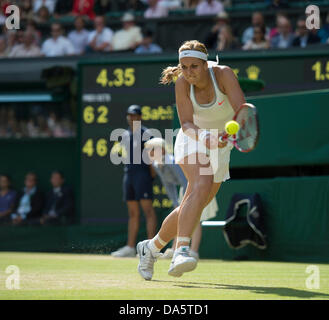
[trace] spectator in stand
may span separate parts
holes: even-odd
[[[107,52],[111,50],[112,50],[112,44],[111,46],[113,35],[113,31],[105,25],[105,17],[103,16],[96,16],[94,20],[94,24],[95,30],[89,33],[87,51],[92,52]]]
[[[245,50],[249,50],[268,49],[269,47],[269,43],[265,36],[265,27],[264,25],[262,26],[254,26],[253,34],[253,38],[252,39],[247,41],[247,42],[243,47],[242,49]]]
[[[269,41],[271,41],[273,37],[277,35],[279,33],[278,30],[279,21],[283,18],[288,19],[288,17],[286,13],[282,12],[277,12],[276,15],[275,21],[276,25],[270,30],[269,37]],[[292,30],[291,31],[292,33]]]
[[[4,174],[0,175],[0,224],[8,223],[10,220],[10,216],[13,211],[17,194],[15,190],[12,189],[11,184],[11,180],[9,176]]]
[[[156,18],[167,17],[168,15],[168,9],[160,5],[160,1],[158,0],[148,0],[148,5],[149,5],[148,9],[144,12],[144,18],[148,18],[146,19],[152,18]]]
[[[183,0],[183,5],[185,9],[195,9],[200,2],[202,0]]]
[[[248,42],[252,40],[254,36],[253,31],[254,33],[254,27],[257,26],[263,28],[264,26],[265,30],[265,36],[268,37],[270,32],[270,28],[266,27],[265,22],[264,15],[260,12],[257,11],[252,14],[251,21],[251,26],[244,30],[242,37],[242,44],[244,45]]]
[[[28,20],[26,24],[26,30],[27,32],[31,32],[34,36],[34,44],[38,46],[40,46],[41,42],[42,35],[40,31],[38,29],[37,31],[36,23],[32,20]]]
[[[51,38],[47,39],[43,44],[41,50],[43,54],[44,55],[48,57],[60,56],[71,55],[75,54],[75,51],[73,46],[71,42],[64,36],[63,35],[63,30],[61,24],[56,22],[57,23],[52,23],[51,28]]]
[[[74,0],[73,6],[72,15],[79,15],[86,16],[90,19],[93,20],[95,17],[96,16],[94,10],[94,0]]]
[[[7,42],[6,37],[2,35],[1,37],[0,35],[0,58],[4,58],[8,57],[9,51],[8,47],[7,46]]]
[[[208,49],[215,49],[216,47],[218,37],[220,32],[223,27],[229,25],[229,18],[228,14],[224,11],[223,11],[218,14],[217,15],[215,19],[215,23],[211,30],[207,35],[205,40],[205,44]]]
[[[52,186],[52,190],[47,194],[46,199],[46,204],[43,213],[42,217],[40,218],[40,222],[42,225],[49,224],[58,224],[63,223],[72,222],[73,217],[74,213],[74,199],[73,192],[71,188],[65,185],[65,179],[63,173],[59,171],[52,172],[50,181]]]
[[[36,13],[38,12],[41,7],[47,7],[48,10],[50,15],[52,15],[54,12],[55,7],[56,3],[56,0],[34,0],[33,3],[33,12]]]
[[[72,43],[75,50],[75,53],[80,55],[84,53],[88,44],[89,32],[85,29],[85,25],[84,18],[81,16],[77,16],[74,22],[75,30],[73,30],[68,34],[68,38],[71,42]]]
[[[36,57],[41,56],[41,52],[39,47],[35,44],[35,38],[33,33],[31,32],[26,31],[24,34],[23,39],[23,43],[18,45],[13,48],[9,54],[9,57],[17,57],[15,58],[24,57]]]
[[[217,51],[232,50],[239,49],[240,47],[238,40],[233,35],[231,27],[227,25],[222,28],[218,36],[217,44],[216,49]]]
[[[317,34],[320,39],[321,39],[321,43],[327,43],[329,39],[329,10],[326,17],[326,21],[324,25],[318,30]]]
[[[114,51],[121,50],[134,50],[142,41],[142,35],[141,28],[135,25],[135,19],[132,13],[127,12],[123,16],[121,20],[122,24],[122,29],[115,32],[113,38],[112,43],[112,47]]]
[[[39,9],[34,16],[34,21],[39,24],[45,24],[49,22],[50,17],[50,13],[47,7],[43,6],[39,8]]]
[[[73,7],[73,0],[57,0],[56,3],[54,10],[54,16],[56,19],[61,18],[61,17],[70,15],[72,11]]]
[[[5,18],[5,13],[1,4],[1,0],[0,1],[0,26],[5,25],[6,17]]]
[[[153,32],[150,30],[146,29],[143,33],[143,38],[141,44],[136,48],[135,53],[138,54],[145,54],[158,53],[162,53],[162,48],[158,45],[154,43],[153,42]]]
[[[38,189],[37,184],[37,177],[35,173],[30,172],[25,175],[25,186],[22,191],[18,194],[14,209],[11,215],[13,225],[34,224],[38,222],[41,216],[42,211],[44,204],[44,194]]]
[[[215,15],[223,11],[224,11],[224,7],[222,3],[220,1],[214,0],[204,0],[197,5],[195,14],[198,16],[203,15]]]
[[[284,17],[280,17],[278,23],[278,34],[277,34],[271,39],[270,44],[271,48],[278,48],[285,49],[291,47],[294,39],[294,35],[291,31],[291,25],[290,21],[286,18]]]
[[[23,0],[21,5],[20,8],[20,17],[22,21],[25,21],[33,19],[33,11],[32,0]]]
[[[303,16],[297,20],[296,31],[296,36],[294,40],[293,41],[293,46],[305,48],[309,45],[320,43],[320,38],[315,34],[309,31],[306,27],[306,18],[307,17]]]

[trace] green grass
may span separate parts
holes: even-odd
[[[260,262],[242,261],[200,260],[196,270],[185,274],[180,278],[173,278],[167,275],[170,260],[159,260],[155,266],[155,273],[152,281],[144,281],[137,272],[138,258],[117,259],[104,255],[62,254],[30,253],[21,253],[1,252],[0,257],[0,299],[108,299],[112,300],[121,299],[127,300],[138,299],[214,299],[218,300],[229,299],[329,299],[329,264],[317,264],[320,271],[320,289],[307,289],[305,281],[311,275],[305,272],[308,264],[300,263]],[[8,276],[6,269],[10,264],[19,267],[20,273],[20,289],[10,291],[6,287],[6,280]]]

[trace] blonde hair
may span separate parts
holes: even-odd
[[[176,66],[172,67],[168,67],[163,70],[161,75],[160,82],[162,84],[169,84],[174,81],[174,79],[179,77],[182,74],[182,70],[180,64]],[[185,41],[181,46],[178,51],[179,53],[185,50],[194,50],[202,52],[208,55],[208,52],[204,44],[196,40],[192,40],[188,41]]]

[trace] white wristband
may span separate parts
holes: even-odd
[[[202,130],[198,137],[198,141],[199,140],[203,142],[208,134],[210,134],[210,131],[206,130]]]

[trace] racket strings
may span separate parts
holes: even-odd
[[[254,148],[257,142],[258,130],[256,114],[253,109],[249,107],[246,107],[241,109],[237,115],[236,120],[240,125],[240,129],[237,134],[237,139],[236,139],[238,147],[242,150],[249,150]]]

